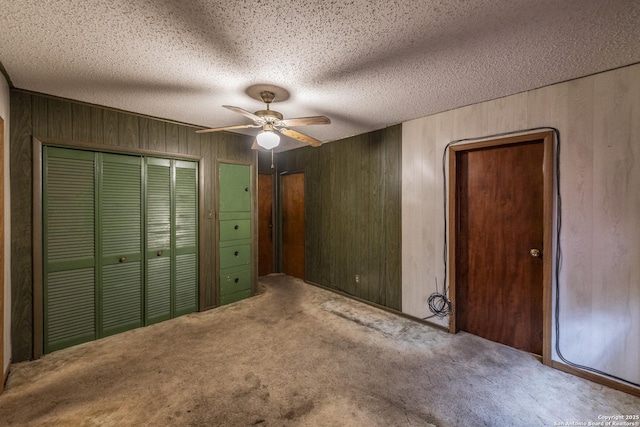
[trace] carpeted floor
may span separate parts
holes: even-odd
[[[0,425],[57,426],[464,426],[553,426],[563,422],[598,422],[598,416],[640,414],[640,399],[543,366],[531,355],[463,333],[452,335],[362,304],[281,274],[260,278],[261,295],[204,313],[197,313],[50,354],[37,361],[13,364],[5,392],[0,398]]]

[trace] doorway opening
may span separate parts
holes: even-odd
[[[451,228],[449,251],[450,267],[450,295],[454,310],[449,326],[452,333],[462,330],[478,336],[538,355],[546,365],[551,362],[551,320],[553,185],[553,132],[538,133],[449,147],[449,212]]]

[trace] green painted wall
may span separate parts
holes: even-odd
[[[260,173],[305,172],[305,260],[305,279],[310,282],[338,290],[393,309],[401,310],[401,125],[325,144],[318,148],[305,147],[276,155],[277,171],[270,169],[270,153],[261,153],[259,161]],[[360,282],[356,284],[355,275],[360,275]]]
[[[214,178],[216,160],[228,160],[250,162],[255,161],[255,153],[249,148],[253,138],[229,133],[196,134],[194,127],[108,109],[13,89],[10,94],[11,118],[10,130],[11,172],[11,210],[12,332],[12,361],[17,362],[33,358],[32,258],[32,136],[96,143],[114,147],[126,147],[152,150],[168,154],[175,153],[203,156],[202,171],[204,178],[204,214],[216,210]],[[215,219],[206,217],[201,223],[205,244],[202,256],[205,263],[211,266],[200,280],[205,283],[205,307],[213,307],[215,303],[215,247],[216,225]]]

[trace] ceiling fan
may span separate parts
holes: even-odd
[[[256,150],[260,147],[267,149],[274,149],[279,143],[279,135],[274,131],[277,131],[289,137],[315,147],[321,146],[322,142],[315,138],[292,129],[290,127],[325,124],[331,124],[330,119],[324,116],[315,116],[285,119],[281,113],[270,109],[271,102],[273,102],[276,95],[273,91],[265,90],[259,92],[259,97],[266,105],[266,109],[257,111],[253,113],[238,107],[223,105],[223,107],[229,110],[240,114],[252,120],[253,124],[220,127],[216,128],[199,130],[195,133],[204,133],[238,129],[255,128],[263,128],[258,134],[251,148]]]

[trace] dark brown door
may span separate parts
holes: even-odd
[[[0,249],[0,393],[2,393],[4,388],[4,365],[4,307],[5,303],[4,298],[4,243],[5,239],[4,234],[4,120],[0,116],[0,240],[1,244]]]
[[[534,251],[543,249],[543,180],[544,145],[542,140],[456,152],[456,187],[455,290],[455,312],[457,328],[499,343],[540,355],[543,349],[543,258]]]
[[[273,175],[265,174],[258,174],[258,208],[259,212],[258,223],[258,275],[262,276],[273,273],[273,184]]]
[[[298,278],[304,279],[305,269],[305,193],[304,183],[305,182],[303,173],[296,173],[282,176],[282,208],[283,216],[282,247],[283,273]]]

